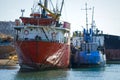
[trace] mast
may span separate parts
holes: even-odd
[[[42,14],[42,18],[47,18],[47,13],[45,9],[43,7]],[[44,7],[47,8],[48,2],[48,0],[44,0]]]
[[[92,22],[91,27],[93,30],[94,24],[94,8],[93,6],[92,15]]]
[[[87,12],[88,8],[87,10],[87,3],[84,5],[86,6],[85,11],[86,9],[86,27],[88,31],[88,19],[87,14],[88,16]]]
[[[25,11],[25,9],[21,9],[22,14],[21,16],[22,18]]]
[[[87,34],[88,32],[88,16],[87,11],[90,10],[91,10],[91,8],[87,8],[87,3],[85,3],[85,9],[81,9],[84,10],[86,10],[86,22]]]
[[[60,16],[61,14],[64,2],[64,0],[62,0],[62,1],[60,12]]]
[[[86,11],[86,29],[84,29],[83,33],[84,31],[84,39],[86,42],[87,43],[91,41],[91,38],[90,33],[92,30],[89,32],[88,31],[88,15],[87,11],[90,10],[91,10],[91,8],[87,8],[87,3],[85,3],[85,9],[81,9]]]
[[[47,18],[47,12],[51,14],[51,15],[55,20],[59,20],[60,14],[56,13],[58,14],[52,12],[48,9],[47,8],[47,1],[49,0],[45,0],[44,5],[43,5],[40,3],[37,4],[43,8],[42,13],[42,18]]]

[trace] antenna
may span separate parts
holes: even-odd
[[[63,8],[64,0],[62,2],[62,3],[60,11],[60,15],[61,15],[62,9]]]
[[[44,7],[46,7],[42,9],[42,16],[40,17],[44,18],[47,18],[47,12],[45,8],[47,8],[48,4],[48,0],[44,0]]]
[[[86,10],[86,27],[88,32],[88,18],[87,15],[88,17],[87,11],[90,10],[91,10],[91,8],[87,8],[87,3],[85,3],[85,9],[80,9],[82,10]]]
[[[91,27],[93,30],[94,24],[93,26],[94,22],[94,8],[93,6],[92,15],[92,22]]]
[[[21,9],[22,14],[21,16],[22,18],[25,11],[25,9]]]

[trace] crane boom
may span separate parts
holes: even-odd
[[[37,4],[42,7],[44,9],[49,13],[50,13],[53,18],[55,19],[59,19],[60,15],[61,14],[55,14],[53,13],[40,3]]]

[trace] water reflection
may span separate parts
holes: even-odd
[[[120,64],[107,64],[107,66],[100,68],[83,68],[71,69],[63,70],[63,69],[43,71],[27,72],[20,72],[19,70],[19,66],[15,66],[10,68],[10,67],[2,69],[0,69],[0,80],[120,80],[120,75],[119,77],[120,71]]]
[[[93,71],[91,72],[96,71],[104,71],[105,69],[105,67],[89,67],[85,68],[74,68],[70,70],[75,71]]]
[[[68,74],[68,70],[51,70],[47,71],[43,71],[31,72],[19,72],[19,70],[14,79],[21,80],[57,80],[55,79],[60,80],[68,80],[67,77],[69,73]]]

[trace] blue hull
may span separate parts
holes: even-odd
[[[96,67],[94,66],[99,67],[105,66],[106,62],[105,54],[103,54],[99,51],[92,51],[88,53],[87,51],[82,51],[78,52],[74,55],[71,57],[71,63],[72,61],[71,66],[72,67]]]

